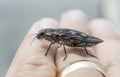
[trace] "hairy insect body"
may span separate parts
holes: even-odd
[[[45,39],[51,42],[50,46],[49,46],[47,51],[46,54],[46,56],[52,44],[57,43],[61,45],[63,45],[65,53],[66,55],[66,50],[64,45],[72,47],[84,47],[84,48],[93,46],[99,43],[103,42],[104,41],[100,39],[89,35],[85,33],[78,31],[70,29],[63,29],[65,28],[61,29],[53,29],[48,28],[40,30],[36,37],[38,39]],[[67,56],[67,54],[64,59],[65,60]],[[96,56],[90,55],[94,57]],[[88,53],[87,50],[86,52]]]

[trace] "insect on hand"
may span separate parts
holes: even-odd
[[[88,52],[86,48],[87,47],[95,46],[97,44],[102,42],[104,41],[96,37],[94,37],[82,32],[70,29],[65,29],[63,28],[57,29],[46,28],[41,30],[36,34],[36,37],[35,38],[39,39],[43,39],[47,40],[51,42],[45,54],[46,55],[47,55],[50,48],[51,48],[52,44],[57,43],[61,45],[63,45],[65,56],[63,60],[65,60],[67,57],[67,55],[65,46],[74,47],[83,47],[85,49],[86,53],[87,54],[93,57],[97,58],[97,57],[89,53]]]

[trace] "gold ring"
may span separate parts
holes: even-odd
[[[104,77],[108,77],[107,73],[103,70],[105,69],[102,69],[100,65],[94,62],[86,60],[81,60],[74,62],[70,64],[62,70],[59,76],[60,77],[66,77],[67,74],[71,73],[71,72],[81,68],[87,68],[85,67],[90,68],[91,68],[96,70],[100,72]]]

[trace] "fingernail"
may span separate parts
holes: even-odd
[[[85,14],[85,13],[80,10],[71,10],[66,12],[62,15],[61,19],[64,21],[65,20],[70,21],[68,20],[74,21],[78,21],[82,23],[87,23],[88,20],[86,15]]]

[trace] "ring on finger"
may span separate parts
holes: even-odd
[[[94,62],[86,60],[80,60],[75,62],[74,62],[65,67],[61,72],[59,76],[60,77],[66,77],[66,75],[67,75],[73,71],[74,71],[81,68],[91,68],[96,70],[100,72],[103,76],[104,77],[108,77],[108,76],[104,69],[98,64]]]

